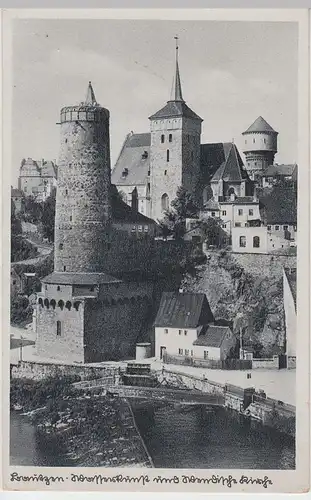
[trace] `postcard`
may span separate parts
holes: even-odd
[[[269,493],[309,492],[309,270],[310,216],[308,11],[304,9],[124,10],[9,10],[3,10],[3,126],[4,148],[2,175],[3,222],[2,243],[3,278],[2,287],[3,400],[3,483],[6,490]]]

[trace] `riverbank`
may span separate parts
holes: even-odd
[[[71,389],[71,380],[51,380],[38,382],[19,380],[11,380],[11,409],[20,408],[24,418],[30,420],[35,429],[35,436],[38,449],[47,450],[57,457],[58,466],[95,467],[152,467],[152,463],[135,424],[131,410],[125,398],[113,397],[100,392],[91,396],[87,392],[75,391]]]

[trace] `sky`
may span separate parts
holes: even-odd
[[[14,21],[13,36],[13,73],[12,182],[15,186],[21,159],[29,157],[36,159],[57,159],[59,150],[59,112],[62,107],[79,103],[86,97],[88,81],[92,81],[97,101],[110,111],[111,166],[115,163],[126,134],[132,131],[137,133],[149,131],[149,116],[164,106],[170,98],[175,64],[175,34],[179,35],[179,63],[184,99],[191,108],[204,119],[201,143],[234,141],[242,153],[243,142],[241,134],[261,114],[278,133],[278,153],[274,161],[281,163],[297,162],[297,111],[298,27],[296,23],[282,22],[166,21],[82,20],[19,19]]]

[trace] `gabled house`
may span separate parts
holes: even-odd
[[[155,321],[155,357],[162,360],[167,355],[182,358],[214,359],[219,360],[226,359],[235,342],[233,335],[229,327],[214,325],[214,317],[209,305],[206,295],[202,293],[185,293],[163,292],[158,312]]]

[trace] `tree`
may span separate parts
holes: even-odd
[[[165,211],[163,219],[158,222],[161,235],[166,238],[171,235],[176,239],[179,239],[183,237],[186,231],[186,218],[194,218],[198,216],[199,208],[195,203],[192,194],[182,187],[179,187],[176,194],[176,198],[171,203],[172,209]]]
[[[202,219],[197,222],[200,228],[203,239],[210,245],[220,246],[221,226],[222,222],[220,218],[209,217],[206,219]]]
[[[176,197],[171,203],[172,208],[176,213],[179,219],[184,220],[184,222],[186,218],[193,218],[197,217],[199,212],[199,208],[196,204],[193,198],[193,195],[183,187],[179,187],[177,190]]]
[[[48,239],[49,243],[54,241],[55,214],[56,198],[56,193],[54,189],[53,191],[43,204],[41,219],[42,226],[43,232],[43,236]]]
[[[17,218],[16,213],[15,206],[13,200],[11,200],[11,235],[15,235],[13,236],[19,235],[22,233],[22,229],[21,222],[19,218]]]

